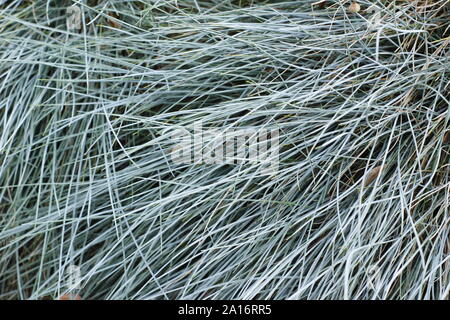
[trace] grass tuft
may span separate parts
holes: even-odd
[[[67,268],[78,265],[81,277],[79,296],[88,299],[449,299],[450,286],[449,200],[450,196],[450,4],[449,0],[421,1],[356,1],[361,9],[349,11],[352,1],[161,0],[141,1],[96,0],[76,1],[10,1],[0,1],[0,299],[55,299],[67,293]],[[261,175],[262,163],[216,164],[174,164],[169,155],[172,129],[191,126],[200,120],[205,128],[241,128],[276,129],[280,131],[279,168],[275,175]],[[82,11],[81,30],[68,30],[66,8],[74,4]]]

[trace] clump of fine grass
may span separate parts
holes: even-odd
[[[0,298],[52,299],[66,293],[66,268],[75,265],[81,269],[81,298],[134,299],[449,299],[450,103],[449,86],[450,12],[449,1],[357,1],[361,10],[348,11],[351,1],[174,1],[11,1],[0,4]],[[261,163],[223,164],[176,164],[170,160],[171,128],[189,126],[200,120],[205,127],[224,128],[234,127],[275,128],[280,131],[279,171],[273,175],[260,175]],[[82,9],[82,29],[69,32],[66,27],[66,8],[74,3]],[[374,21],[375,11],[381,20]]]

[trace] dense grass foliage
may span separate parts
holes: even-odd
[[[450,0],[360,1],[360,12],[349,11],[350,1],[131,0],[29,1],[0,1],[0,299],[54,299],[67,291],[67,267],[79,266],[81,277],[80,297],[87,299],[447,299],[450,291],[450,107]],[[170,159],[171,129],[191,126],[198,120],[207,128],[264,128],[280,130],[279,169],[275,174],[261,174],[262,163],[241,162],[236,164],[175,163]],[[68,30],[66,8],[75,3],[82,11],[81,30]]]

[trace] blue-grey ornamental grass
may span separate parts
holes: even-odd
[[[450,290],[450,87],[450,4],[449,0],[365,1],[150,0],[146,1],[93,0],[63,1],[0,0],[0,299],[56,299],[61,296],[88,299],[448,299]],[[173,162],[170,155],[173,129],[190,127],[200,120],[205,130],[237,130],[249,128],[280,132],[277,174],[262,174],[263,162],[213,163]],[[360,10],[349,8],[356,1]]]

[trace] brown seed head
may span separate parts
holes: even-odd
[[[76,294],[67,293],[63,295],[58,298],[58,300],[82,300],[80,296],[77,294]]]
[[[348,8],[349,11],[353,13],[355,13],[359,12],[361,8],[360,5],[356,2],[352,2]]]
[[[374,168],[370,171],[369,172],[366,177],[364,182],[364,186],[368,186],[370,184],[378,177],[381,172],[383,168],[383,166],[381,165]]]

